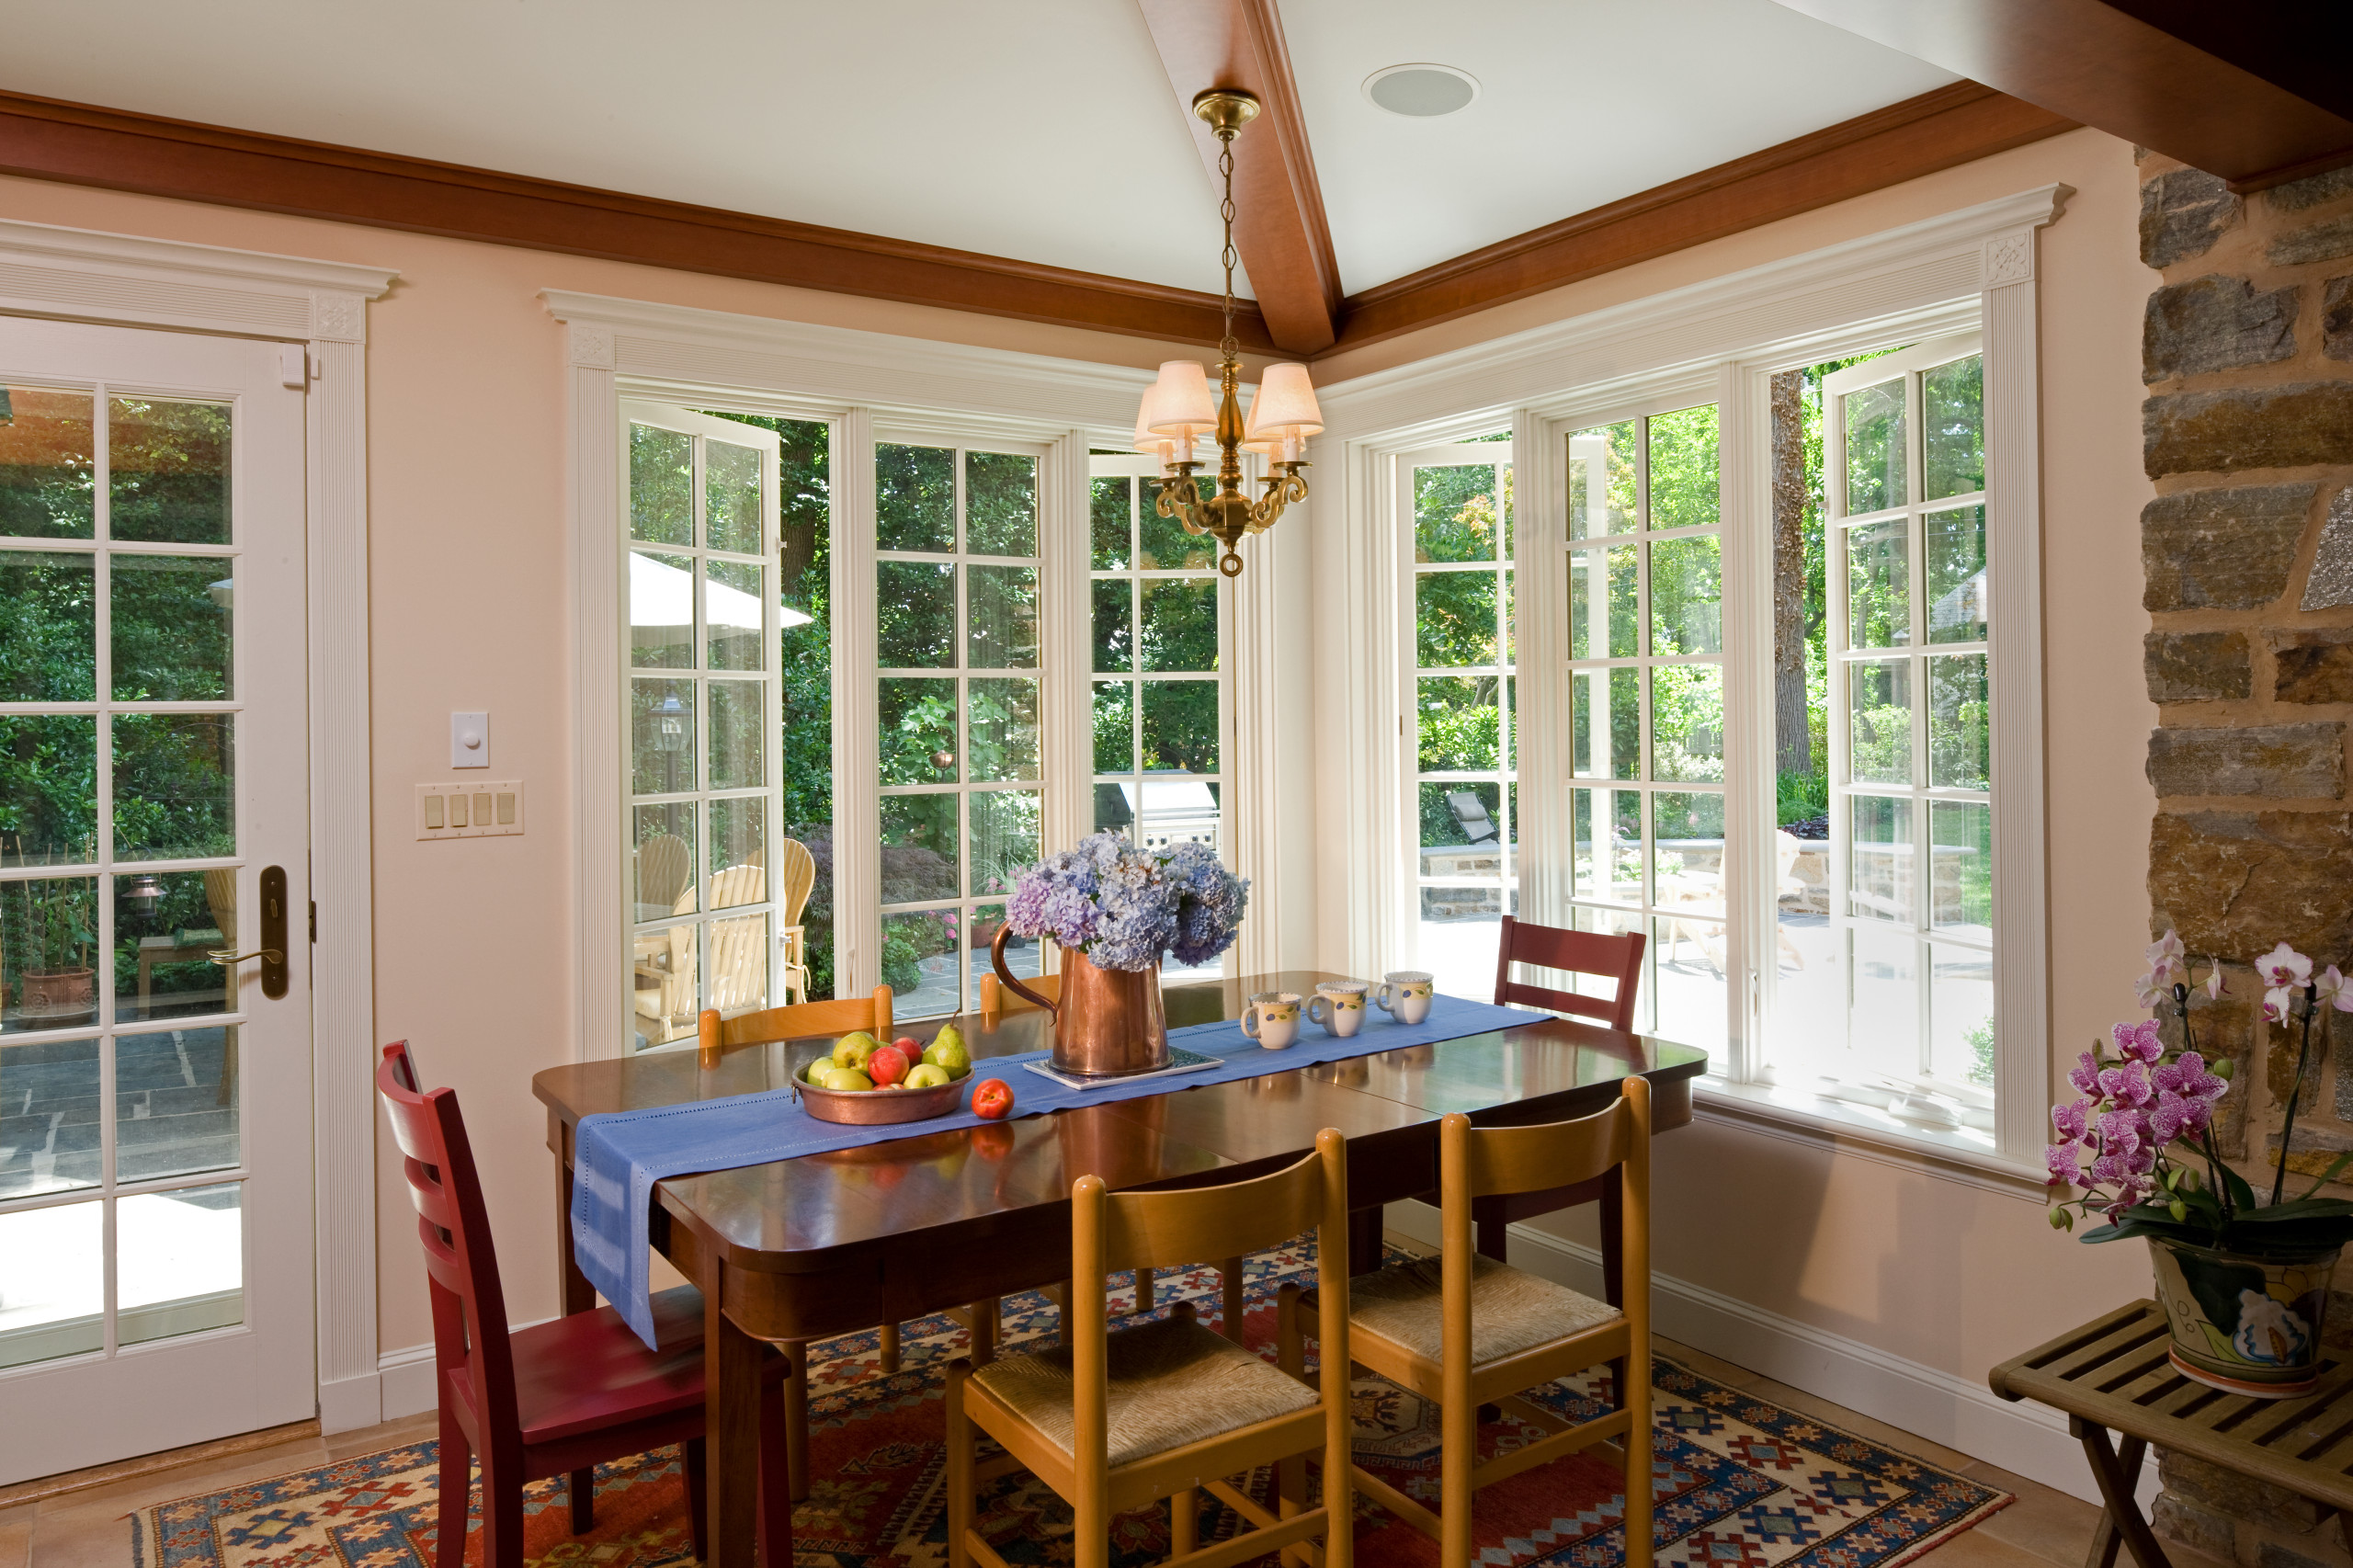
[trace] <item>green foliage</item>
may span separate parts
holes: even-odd
[[[1823,816],[1828,810],[1828,784],[1824,772],[1818,768],[1811,774],[1778,773],[1776,780],[1776,824],[1782,826]]]
[[[1991,1017],[1962,1030],[1962,1040],[1971,1052],[1971,1063],[1966,1075],[1970,1083],[1990,1087],[1995,1083],[1995,1046],[1996,1041]]]
[[[1718,410],[1713,403],[1653,416],[1648,420],[1650,528],[1654,530],[1715,524],[1720,517],[1720,474]]]
[[[0,920],[6,926],[5,960],[8,974],[48,973],[86,968],[98,939],[95,879],[86,877],[21,881],[0,885]]]
[[[1495,471],[1488,463],[1422,467],[1415,470],[1415,560],[1426,562],[1495,562],[1500,540],[1503,555],[1510,556],[1513,547],[1510,526],[1513,494],[1513,468],[1503,467],[1504,517],[1498,519],[1495,501]]]

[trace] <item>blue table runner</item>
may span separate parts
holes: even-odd
[[[584,1117],[576,1126],[571,1223],[576,1266],[650,1346],[654,1343],[649,1296],[651,1202],[654,1185],[674,1176],[718,1171],[984,1124],[967,1109],[921,1121],[883,1126],[847,1126],[813,1118],[790,1088],[639,1110]],[[1051,1053],[1044,1051],[975,1060],[972,1081],[999,1075],[1015,1090],[1017,1118],[1291,1071],[1339,1060],[1531,1024],[1550,1016],[1440,994],[1423,1023],[1405,1026],[1368,1006],[1368,1021],[1355,1037],[1336,1040],[1302,1017],[1298,1042],[1279,1051],[1267,1050],[1243,1033],[1236,1019],[1172,1029],[1170,1044],[1219,1060],[1216,1065],[1177,1076],[1150,1076],[1103,1087],[1074,1089],[1021,1068]]]

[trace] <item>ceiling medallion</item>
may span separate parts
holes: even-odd
[[[1263,532],[1279,517],[1288,505],[1306,499],[1304,441],[1324,428],[1305,365],[1287,362],[1267,367],[1245,418],[1237,401],[1240,368],[1233,327],[1233,139],[1260,108],[1256,97],[1241,90],[1210,89],[1193,99],[1194,112],[1210,125],[1221,142],[1220,169],[1223,186],[1224,335],[1220,344],[1219,392],[1213,401],[1204,366],[1191,360],[1165,361],[1142,400],[1135,432],[1136,449],[1160,457],[1156,510],[1194,534],[1213,536],[1226,547],[1218,567],[1228,577],[1239,576],[1244,565],[1234,547],[1245,535]],[[1213,436],[1218,449],[1217,494],[1204,500],[1195,479],[1195,438]],[[1255,501],[1245,493],[1239,453],[1260,453],[1271,472],[1263,479],[1264,494]]]

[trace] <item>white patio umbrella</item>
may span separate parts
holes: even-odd
[[[632,628],[687,628],[693,622],[691,573],[634,550],[631,554],[630,610]],[[722,583],[706,580],[705,617],[710,627],[758,631],[762,624],[761,607],[757,597]],[[780,624],[787,628],[811,623],[813,617],[791,608],[779,606]]]

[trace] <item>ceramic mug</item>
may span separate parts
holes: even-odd
[[[1301,1022],[1302,998],[1296,994],[1282,992],[1264,992],[1253,994],[1240,1021],[1243,1031],[1264,1048],[1271,1050],[1287,1048],[1296,1041]]]
[[[1311,1020],[1320,1024],[1332,1037],[1345,1039],[1356,1034],[1363,1024],[1367,994],[1370,988],[1367,983],[1357,982],[1334,982],[1318,983],[1315,996],[1307,1004],[1307,1015]]]
[[[1423,971],[1390,971],[1371,993],[1375,1003],[1402,1024],[1414,1025],[1424,1021],[1429,1013],[1434,987],[1433,975]]]

